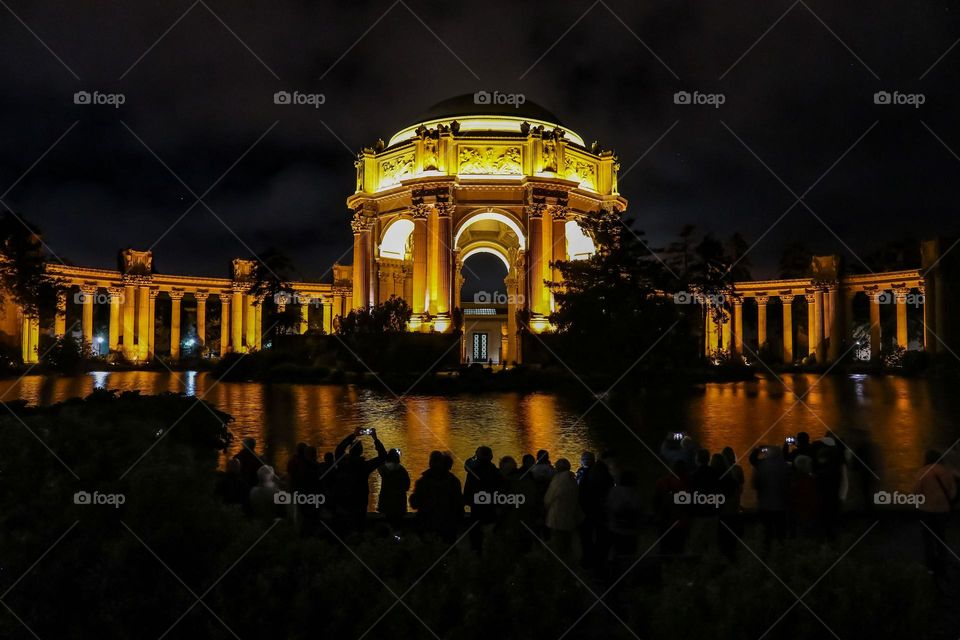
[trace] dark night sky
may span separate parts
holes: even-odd
[[[751,254],[755,276],[770,275],[784,243],[801,238],[815,251],[864,253],[893,238],[956,233],[960,161],[947,147],[960,152],[959,99],[948,87],[960,68],[960,46],[948,52],[960,36],[959,6],[944,2],[745,2],[643,2],[615,0],[592,2],[406,2],[234,2],[203,0],[61,2],[5,0],[10,10],[0,7],[0,64],[5,82],[0,100],[0,194],[27,172],[3,199],[17,214],[39,225],[51,250],[64,261],[112,268],[119,247],[154,247],[157,269],[171,272],[225,275],[229,259],[278,244],[294,258],[300,277],[319,277],[352,245],[344,199],[354,185],[352,153],[414,120],[438,100],[480,89],[519,92],[548,108],[586,139],[617,150],[622,166],[621,189],[639,226],[658,242],[667,241],[687,221],[725,237],[737,229],[755,246]],[[727,102],[720,108],[673,104],[674,91],[723,92]],[[273,105],[274,91],[323,92],[327,103],[319,107]],[[127,98],[123,107],[74,105],[77,90],[120,92]],[[925,94],[921,108],[872,104],[876,90]],[[773,226],[796,199],[744,144],[799,196],[828,171],[803,200]],[[203,202],[185,212],[229,168]],[[188,190],[152,153],[186,183]]]

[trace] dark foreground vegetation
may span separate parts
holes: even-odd
[[[230,443],[229,417],[193,397],[102,393],[41,409],[9,404],[0,423],[0,529],[0,638],[90,638],[468,638],[582,637],[666,639],[696,637],[753,640],[762,636],[781,638],[956,638],[955,613],[911,551],[918,543],[913,525],[883,521],[862,544],[854,544],[873,521],[847,521],[842,534],[832,543],[791,541],[756,555],[744,546],[732,560],[693,544],[691,554],[670,558],[658,555],[655,528],[642,536],[639,553],[587,571],[563,563],[532,533],[518,539],[489,535],[480,558],[464,538],[452,547],[402,526],[397,536],[383,523],[371,521],[363,532],[342,538],[323,525],[317,535],[303,538],[291,519],[257,520],[217,497],[219,453]],[[77,504],[76,492],[123,496],[122,504]],[[743,541],[760,551],[759,530],[748,523]]]

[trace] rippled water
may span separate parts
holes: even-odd
[[[889,377],[790,375],[782,383],[769,379],[747,382],[710,384],[669,392],[619,389],[609,400],[612,412],[588,394],[528,393],[463,394],[442,397],[413,395],[400,399],[388,392],[350,386],[242,383],[220,383],[204,372],[97,372],[73,377],[28,376],[19,381],[0,380],[0,399],[22,398],[33,404],[47,404],[90,393],[95,388],[138,390],[146,394],[174,391],[202,397],[236,418],[230,429],[238,436],[229,455],[239,448],[239,436],[255,436],[267,460],[282,470],[297,442],[305,441],[330,451],[343,436],[360,426],[375,426],[386,447],[399,447],[412,478],[425,469],[428,454],[435,449],[452,451],[459,460],[454,469],[463,477],[462,464],[480,443],[492,446],[496,457],[549,450],[553,459],[565,456],[576,466],[580,451],[612,448],[651,479],[665,471],[646,447],[656,450],[665,432],[685,430],[714,452],[727,445],[744,456],[758,443],[781,443],[784,436],[803,430],[818,438],[829,427],[844,436],[853,425],[868,430],[880,455],[872,466],[888,488],[908,489],[926,447],[948,448],[957,440],[960,399],[953,389],[935,381]]]

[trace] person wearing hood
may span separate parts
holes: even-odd
[[[380,491],[377,504],[377,511],[383,515],[394,531],[400,526],[407,511],[407,492],[410,487],[410,478],[408,472],[401,463],[399,450],[394,448],[387,452],[384,463],[377,469],[381,479]]]
[[[546,526],[549,530],[551,543],[561,557],[570,557],[574,547],[573,543],[577,534],[577,530],[584,517],[579,500],[579,490],[576,477],[572,471],[569,461],[561,457],[555,464],[555,472],[547,489],[544,499],[546,511]]]

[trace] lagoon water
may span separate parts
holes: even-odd
[[[206,372],[96,372],[70,377],[27,376],[19,380],[0,380],[0,400],[23,399],[32,404],[49,404],[104,388],[145,393],[179,392],[205,399],[236,418],[229,426],[236,438],[227,456],[239,449],[241,436],[255,436],[266,460],[281,470],[299,440],[314,444],[323,452],[333,449],[342,437],[357,427],[375,427],[386,447],[398,447],[413,480],[424,469],[431,450],[450,450],[457,460],[454,470],[463,479],[463,463],[480,443],[492,446],[496,458],[548,449],[552,458],[568,457],[575,469],[581,450],[616,449],[622,462],[641,469],[647,487],[666,471],[653,453],[666,433],[684,430],[713,452],[729,445],[744,458],[757,444],[780,444],[785,436],[803,430],[817,438],[830,428],[845,438],[852,426],[867,429],[878,455],[869,463],[887,489],[908,490],[926,447],[950,448],[959,438],[960,395],[941,381],[860,375],[819,377],[812,374],[786,375],[781,381],[765,377],[751,382],[713,383],[676,391],[618,389],[600,404],[593,395],[548,392],[459,394],[451,396],[395,395],[389,391],[352,386],[219,382]],[[745,504],[752,503],[752,491],[746,491]]]

